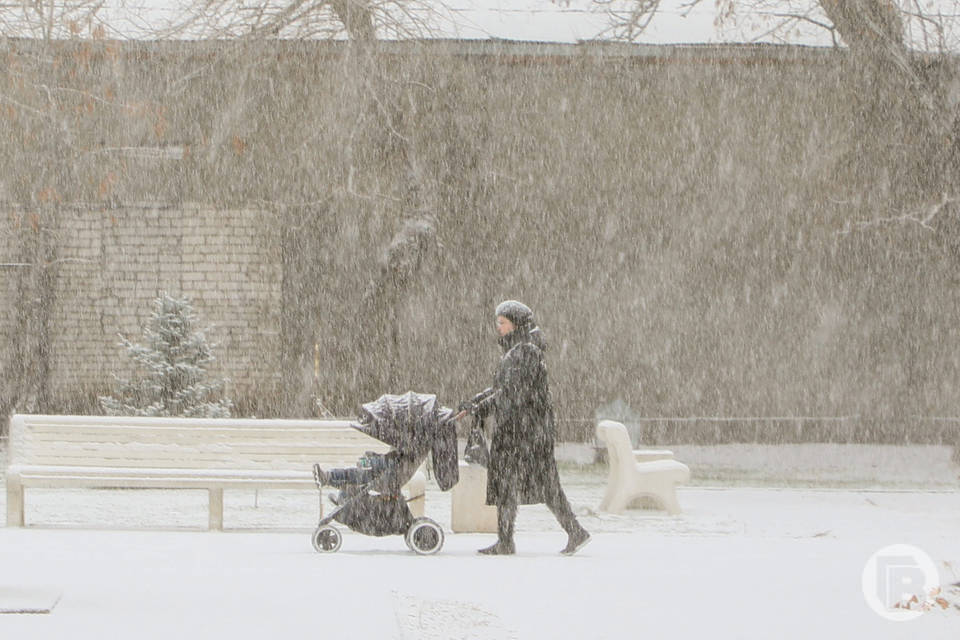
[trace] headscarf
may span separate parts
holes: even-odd
[[[533,312],[527,305],[515,300],[507,300],[499,304],[496,308],[495,314],[497,317],[502,316],[510,321],[514,326],[514,330],[507,335],[499,337],[498,342],[505,353],[517,344],[524,342],[530,342],[542,350],[546,350],[546,342],[541,330],[535,323]]]

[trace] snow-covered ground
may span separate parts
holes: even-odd
[[[730,450],[674,447],[678,457],[692,464],[694,485],[680,490],[681,516],[634,509],[619,517],[594,511],[604,487],[603,467],[563,465],[562,476],[573,505],[595,540],[572,559],[557,555],[566,538],[543,506],[522,507],[518,523],[517,557],[489,558],[474,554],[492,535],[449,533],[449,494],[428,490],[427,512],[448,529],[446,544],[438,556],[418,557],[408,551],[400,537],[370,538],[346,531],[339,553],[319,555],[310,547],[309,532],[316,519],[316,494],[296,492],[227,493],[225,523],[243,532],[216,533],[190,530],[206,524],[206,500],[202,492],[49,490],[29,493],[26,529],[0,529],[0,601],[56,604],[48,615],[0,614],[0,638],[289,638],[304,636],[410,639],[495,638],[537,639],[652,638],[956,638],[960,629],[960,609],[934,610],[910,622],[891,622],[874,613],[864,601],[860,576],[869,557],[883,547],[904,542],[924,550],[935,562],[943,584],[960,581],[960,494],[947,448],[845,449],[850,465],[831,478],[826,470],[840,454],[831,447],[758,450],[742,446]],[[794,488],[781,486],[790,474],[802,477]]]

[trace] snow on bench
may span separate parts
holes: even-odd
[[[344,420],[268,420],[34,415],[17,414],[10,419],[9,462],[6,474],[7,500],[7,527],[24,527],[25,488],[34,487],[205,489],[209,494],[209,529],[223,530],[223,490],[228,489],[315,489],[311,465],[318,463],[325,468],[351,466],[367,451],[386,452],[390,447],[354,429]],[[423,515],[425,478],[419,470],[404,488],[405,494],[415,496],[409,505],[416,516]]]
[[[605,420],[598,423],[596,430],[597,440],[607,446],[609,470],[607,489],[599,510],[614,513],[622,513],[631,503],[644,498],[651,499],[670,514],[679,514],[681,510],[676,495],[676,485],[690,481],[690,471],[686,465],[673,459],[673,453],[666,450],[633,450],[625,426],[618,422]]]

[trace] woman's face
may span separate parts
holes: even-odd
[[[498,335],[502,337],[508,335],[514,330],[515,326],[510,320],[503,316],[497,316],[496,321],[496,328]]]

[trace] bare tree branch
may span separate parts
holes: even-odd
[[[854,231],[861,231],[890,224],[904,223],[917,225],[927,231],[936,232],[936,228],[931,224],[934,220],[946,207],[960,202],[960,197],[943,193],[939,201],[927,204],[912,211],[893,216],[879,217],[868,220],[854,221],[845,225],[844,229],[838,231],[835,235],[848,235]]]
[[[641,36],[655,18],[661,8],[661,0],[636,0],[625,5],[617,0],[593,0],[596,6],[607,13],[612,25],[601,33],[600,37],[610,37],[631,43]],[[687,3],[688,11],[698,4],[702,0],[691,0]]]

